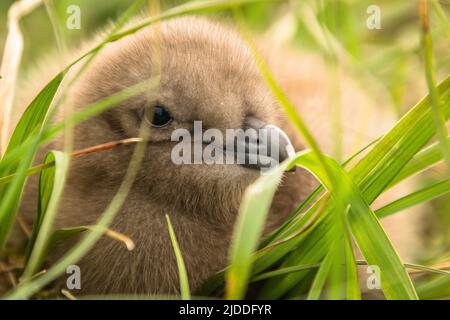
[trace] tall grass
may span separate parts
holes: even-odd
[[[251,48],[256,62],[264,78],[286,114],[310,148],[287,160],[256,181],[245,192],[235,227],[229,257],[229,267],[208,280],[197,294],[206,295],[219,295],[232,299],[245,299],[249,283],[262,282],[259,298],[351,299],[361,299],[357,269],[358,265],[377,265],[380,269],[383,295],[389,299],[445,298],[450,296],[446,286],[450,283],[447,260],[435,261],[431,266],[417,265],[401,260],[378,220],[409,207],[447,195],[450,189],[447,175],[376,210],[371,207],[372,203],[394,185],[420,173],[433,171],[448,154],[448,138],[445,126],[450,115],[450,74],[436,86],[435,81],[436,67],[443,65],[432,63],[431,31],[433,25],[425,21],[424,6],[428,9],[428,1],[422,1],[423,40],[420,48],[425,51],[424,68],[430,93],[406,111],[398,105],[394,106],[399,114],[405,113],[394,127],[347,161],[340,164],[340,145],[336,147],[335,159],[326,155],[320,149],[313,134],[274,78],[271,71],[253,44],[248,27],[253,21],[245,6],[253,3],[255,11],[275,7],[282,10],[285,3],[263,0],[214,0],[209,1],[193,1],[168,9],[124,30],[123,26],[145,1],[134,1],[102,42],[64,68],[39,94],[28,107],[15,129],[0,163],[0,248],[6,256],[5,245],[17,216],[17,212],[27,175],[40,173],[38,217],[31,237],[20,283],[3,297],[8,298],[30,298],[63,273],[67,266],[80,260],[102,235],[108,232],[108,226],[120,210],[132,185],[143,156],[148,130],[142,126],[132,159],[123,182],[114,198],[95,226],[81,226],[77,229],[52,231],[52,227],[73,153],[69,150],[50,152],[42,165],[31,167],[38,149],[61,133],[133,96],[159,85],[159,75],[92,104],[57,123],[53,123],[53,115],[65,98],[54,98],[66,73],[73,65],[87,58],[78,76],[88,68],[89,64],[107,43],[123,38],[159,21],[187,14],[226,10],[234,16]],[[351,9],[345,1],[323,2],[320,7],[307,0],[300,6],[293,6],[298,23],[316,50],[333,58],[333,67],[345,62],[363,83],[367,81],[378,83],[373,93],[387,92],[392,95],[397,89],[387,88],[382,80],[383,75],[371,71],[369,62],[358,56],[360,37],[352,24],[346,24],[347,32],[338,33],[330,15],[339,5],[351,15]],[[284,224],[264,239],[261,235],[271,202],[284,172],[294,166],[301,166],[313,174],[322,185],[298,207]],[[55,235],[60,240],[79,232],[86,232],[79,243],[42,275],[38,272]],[[179,271],[181,298],[191,298],[183,257],[169,218],[169,211],[167,221]],[[445,10],[434,0],[432,7],[445,34],[449,34]],[[439,277],[426,277],[418,285],[411,280],[411,270],[439,274]],[[356,260],[353,241],[362,253],[364,260]],[[106,146],[100,146],[88,152],[101,151]],[[112,236],[126,242],[122,236]],[[338,108],[335,117],[339,118]]]

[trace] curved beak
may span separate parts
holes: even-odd
[[[200,135],[196,139],[194,136],[195,141],[199,141],[204,144],[212,145],[216,151],[226,155],[226,164],[236,164],[255,169],[259,169],[265,171],[278,165],[285,160],[294,156],[296,152],[290,140],[284,131],[278,127],[272,124],[268,124],[258,119],[252,117],[247,119],[245,127],[241,129],[226,129],[226,140],[222,140],[223,136],[219,130],[215,129],[207,129],[204,136],[200,133],[202,132],[201,124],[199,129]],[[208,130],[217,130],[220,139],[214,138],[210,135],[205,135]],[[290,170],[295,172],[295,166]],[[209,160],[214,160],[213,157]]]
[[[245,129],[245,135],[243,138],[238,135],[237,140],[237,149],[238,158],[244,148],[244,155],[245,161],[242,165],[249,167],[263,169],[269,169],[277,165],[287,159],[295,155],[295,150],[289,138],[283,130],[272,124],[268,124],[254,117],[249,117],[247,121]],[[295,166],[290,170],[295,172]]]

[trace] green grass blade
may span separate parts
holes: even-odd
[[[292,220],[296,218],[298,214],[299,214],[311,204],[324,190],[323,186],[321,185],[315,189],[290,215],[288,219],[284,222],[282,226],[281,226],[265,237],[265,239],[260,243],[260,248],[262,248],[270,243],[280,232],[289,225]],[[365,151],[374,145],[379,139],[375,139],[375,140],[371,142],[359,150],[341,164],[344,168],[353,160]],[[0,177],[0,183],[3,181]]]
[[[181,253],[179,245],[169,217],[167,214],[166,218],[168,226],[170,237],[175,254],[178,268],[179,276],[180,288],[181,298],[184,300],[190,300],[191,298],[187,273],[182,254]]]
[[[373,202],[385,189],[402,169],[424,146],[433,136],[436,130],[430,108],[430,101],[428,96],[423,99],[406,114],[399,121],[376,145],[350,172],[350,175],[356,184],[361,186],[361,190],[369,203]],[[438,86],[443,104],[446,118],[450,116],[450,76]]]
[[[422,265],[409,263],[405,263],[405,267],[407,268],[421,271],[426,272],[442,275],[444,275],[448,277],[450,277],[450,271],[436,268],[426,266]]]
[[[439,1],[440,0],[431,0],[431,4],[434,11],[437,17],[439,22],[444,30],[447,37],[450,41],[450,24],[449,19],[446,14],[446,13],[443,8]]]
[[[4,170],[0,170],[4,174],[8,174],[12,169],[17,175],[11,184],[0,189],[0,196],[2,200],[0,204],[0,251],[2,250],[8,237],[14,221],[26,178],[26,174],[33,161],[38,148],[39,139],[42,132],[51,103],[62,79],[62,74],[59,74],[48,84],[32,102],[17,125],[13,133],[4,157],[1,161]],[[30,145],[21,155],[21,160],[19,164],[6,163],[5,159],[11,151],[20,145],[26,140],[30,140]]]
[[[26,176],[30,176],[39,173],[43,170],[51,167],[55,164],[53,163],[46,163],[48,164],[43,164],[39,165],[29,168],[26,172]],[[9,183],[13,181],[16,176],[17,178],[17,174],[13,173],[2,177],[0,179],[0,185]]]
[[[343,189],[349,190],[348,194],[351,207],[348,217],[349,224],[353,235],[359,248],[366,259],[370,264],[379,266],[383,274],[382,281],[382,289],[387,299],[417,299],[417,295],[408,274],[407,274],[399,257],[389,240],[374,213],[369,207],[361,193],[341,167],[329,159],[330,165],[334,168],[333,173],[340,175],[335,179],[340,181]]]
[[[442,160],[442,155],[439,143],[437,142],[426,148],[417,153],[411,161],[407,163],[389,185],[388,188],[389,188],[409,177],[419,173],[425,170],[438,163]],[[449,136],[446,140],[450,141]]]
[[[335,234],[333,231],[334,221],[332,211],[333,207],[329,203],[327,198],[323,198],[298,219],[295,220],[273,243],[281,242],[281,244],[271,248],[269,244],[270,250],[265,252],[265,248],[261,249],[262,253],[255,262],[255,273],[263,272],[269,267],[275,264],[281,264],[280,268],[285,268],[298,265],[319,263],[326,255],[335,239]],[[291,290],[298,285],[309,276],[309,272],[301,272],[285,276],[270,280],[265,283],[259,298],[264,299],[277,299],[287,295],[295,297],[303,294],[303,287],[300,292],[295,292],[291,295]],[[305,226],[311,224],[312,216],[319,214],[319,217],[310,228],[298,235],[298,230],[304,230]]]
[[[417,299],[418,297],[411,280],[404,267],[399,257],[380,224],[374,213],[370,210],[363,210],[370,214],[362,214],[358,211],[363,208],[356,209],[353,205],[349,215],[349,220],[353,235],[363,255],[370,264],[379,266],[382,273],[382,277],[381,281],[383,293],[387,299]],[[360,205],[364,206],[361,201]]]
[[[272,271],[267,272],[254,276],[251,280],[251,282],[255,282],[267,279],[281,275],[289,274],[290,273],[303,271],[318,268],[320,267],[321,263],[316,263],[318,264],[309,264],[296,266],[285,268],[279,269]]]
[[[319,299],[322,291],[322,289],[325,284],[328,275],[332,266],[333,258],[334,260],[335,250],[330,250],[322,262],[320,267],[315,277],[307,297],[308,300],[315,300]]]
[[[56,230],[52,233],[52,234],[50,239],[48,243],[48,248],[50,249],[64,242],[69,240],[82,233],[92,229],[94,229],[89,226],[80,226],[76,227],[64,228]]]
[[[107,236],[112,239],[119,241],[124,244],[129,251],[133,250],[135,246],[134,242],[128,237],[122,234],[110,229],[104,228],[103,229],[95,225],[88,225],[86,226],[80,226],[65,228],[58,229],[52,232],[50,237],[48,241],[48,245],[46,247],[46,251],[44,251],[44,257],[46,252],[50,252],[53,248],[69,240],[73,239],[77,236],[87,231],[98,230],[102,232]]]
[[[361,300],[361,292],[359,287],[357,266],[355,258],[353,249],[350,241],[345,241],[345,255],[346,277],[346,300]]]
[[[252,282],[256,282],[281,275],[308,270],[319,268],[321,266],[321,262],[316,264],[309,264],[290,267],[284,268],[279,269],[260,274],[252,278]],[[404,263],[405,268],[413,269],[431,273],[443,275],[450,276],[450,271],[438,269],[421,265],[416,264]],[[356,260],[356,265],[368,265],[367,261],[361,260]],[[419,291],[419,288],[416,289]]]
[[[288,166],[286,161],[278,167],[273,169],[266,174],[260,177],[257,181],[247,188],[244,194],[236,223],[234,229],[230,250],[230,267],[227,271],[226,278],[226,297],[229,299],[243,299],[246,288],[252,260],[251,256],[257,245],[272,200],[283,173]]]
[[[417,289],[420,298],[426,300],[446,299],[447,301],[450,297],[450,277],[439,277],[431,280],[431,281],[420,284]]]
[[[40,174],[39,189],[39,196],[38,215],[33,230],[29,245],[30,250],[23,275],[24,280],[29,279],[33,274],[37,272],[42,262],[45,255],[47,246],[52,234],[52,225],[57,213],[59,201],[66,181],[68,168],[70,163],[70,155],[59,151],[51,151],[45,158],[44,163],[54,162],[55,166],[45,170]]]
[[[388,204],[377,210],[375,212],[379,218],[383,218],[390,215],[421,203],[426,202],[446,194],[450,192],[450,180],[444,180],[416,191],[393,202]]]
[[[433,48],[432,39],[429,29],[428,0],[420,0],[419,12],[422,29],[422,47],[425,65],[425,73],[433,114],[433,118],[435,122],[437,135],[440,143],[442,153],[447,164],[447,167],[450,171],[450,144],[447,139],[448,134],[445,122],[445,117],[439,96],[439,92],[435,84],[435,82]]]
[[[49,111],[50,105],[63,78],[63,72],[54,77],[45,88],[38,94],[25,111],[15,129],[10,139],[6,153],[10,152],[11,150],[20,145],[31,135],[42,128],[43,125]]]
[[[241,5],[264,2],[280,2],[284,0],[198,0],[196,1],[191,1],[169,9],[157,16],[148,18],[125,30],[112,36],[107,40],[110,42],[119,39],[127,35],[132,34],[145,27],[159,21],[174,18],[178,16],[195,13],[208,12],[220,10],[231,9],[237,5]]]

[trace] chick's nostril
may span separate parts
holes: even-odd
[[[246,122],[246,128],[250,128],[258,130],[259,129],[261,129],[267,125],[268,124],[254,117],[248,117],[245,122]]]

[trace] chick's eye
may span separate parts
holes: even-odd
[[[145,110],[145,119],[154,127],[160,128],[168,125],[173,119],[169,112],[161,106],[155,106],[154,108],[150,108]]]

